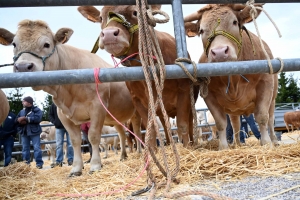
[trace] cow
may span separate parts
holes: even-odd
[[[74,84],[42,86],[34,86],[32,90],[43,90],[53,96],[53,102],[58,106],[58,115],[64,126],[70,135],[71,140],[74,150],[74,159],[71,171],[69,176],[80,176],[82,173],[83,164],[81,152],[81,137],[80,124],[89,121],[91,122],[88,136],[91,143],[93,152],[90,164],[90,173],[101,169],[101,161],[99,153],[99,148],[101,133],[98,131],[101,130],[103,125],[115,126],[120,136],[121,145],[121,149],[125,149],[125,132],[121,125],[112,118],[105,109],[106,108],[120,123],[124,123],[136,113],[130,94],[124,82],[116,82],[114,83],[101,83],[98,87],[98,92],[103,102],[99,101],[96,89],[95,84]],[[0,29],[0,39],[14,46],[14,72],[22,72],[45,71],[92,68],[111,68],[111,66],[98,56],[87,51],[64,44],[68,41],[74,30],[67,28],[61,28],[54,34],[46,22],[39,20],[34,21],[28,20],[22,20],[19,24],[16,34],[14,34],[5,29]],[[127,156],[126,151],[121,155],[121,159],[125,159]],[[140,134],[139,127],[134,127],[136,133]]]
[[[1,125],[3,121],[4,122],[9,112],[10,107],[6,96],[4,92],[0,89],[0,106],[1,104],[0,109],[0,123]]]
[[[107,137],[101,138],[100,145],[100,146],[105,153],[104,157],[102,158],[108,158],[108,145],[111,145],[111,148],[112,146],[115,153],[116,155],[117,153],[117,151],[118,145],[120,141],[118,136],[113,136],[115,137]],[[101,133],[103,135],[117,133],[117,131],[114,127],[108,126],[103,126]],[[122,150],[123,152],[123,149]]]
[[[300,127],[300,111],[290,111],[292,112],[288,112],[284,113],[284,121],[286,125],[286,127],[289,133],[289,126],[290,124],[293,132],[295,126],[298,130]]]
[[[55,141],[56,139],[56,131],[55,126],[43,126],[42,128],[42,132],[40,136],[42,141]],[[56,143],[51,143],[49,144],[45,144],[45,149],[47,149],[47,152],[50,158],[51,162],[51,164],[55,164],[56,160]],[[39,124],[44,125],[50,125],[53,124],[47,121],[43,121]]]
[[[99,47],[116,57],[121,59],[127,56],[132,55],[139,51],[138,47],[139,43],[138,18],[137,7],[134,5],[128,5],[126,6],[104,6],[101,11],[101,12],[92,6],[82,6],[78,7],[78,10],[84,17],[93,22],[97,22],[101,24],[101,32],[99,38]],[[193,143],[193,122],[192,109],[189,95],[190,91],[189,87],[190,83],[190,79],[169,79],[164,81],[164,87],[162,95],[164,106],[168,116],[173,118],[177,116],[178,133],[182,135],[183,140],[183,144],[185,147]],[[148,110],[149,98],[148,89],[145,81],[132,81],[126,83],[133,99],[134,104],[143,121],[148,123]],[[162,53],[163,59],[165,64],[174,64],[177,57],[176,52],[176,46],[174,37],[164,32],[156,31],[155,32]],[[126,66],[140,66],[139,55],[138,54],[133,57],[122,64]],[[149,134],[151,137],[151,146],[154,146],[155,140],[154,126],[152,126]],[[160,108],[155,112],[162,122],[164,122],[163,114]],[[194,88],[194,98],[196,103],[199,90],[197,85]],[[159,5],[152,5],[152,10],[159,10],[161,6]],[[170,138],[166,137],[168,145],[170,142]],[[167,124],[163,123],[165,131]],[[156,90],[154,93],[154,97],[156,97]]]
[[[255,118],[259,125],[261,132],[261,145],[269,144],[271,146],[279,144],[274,133],[274,111],[278,85],[278,78],[276,74],[247,74],[243,75],[228,75],[211,77],[210,83],[208,86],[208,95],[204,99],[215,120],[219,135],[219,150],[229,148],[226,138],[226,113],[230,115],[233,127],[235,133],[239,134],[239,116],[243,114],[248,116],[251,112],[255,114]],[[199,60],[199,63],[205,63],[235,61],[260,60],[267,59],[260,44],[258,37],[244,28],[244,24],[252,21],[250,14],[250,7],[242,4],[209,4],[202,8],[196,12],[189,15],[184,18],[186,35],[190,37],[201,36],[204,50]],[[264,47],[270,58],[273,58],[271,51],[267,44],[263,42]],[[267,130],[268,126],[270,130],[270,137]],[[237,134],[234,138],[240,138]],[[255,5],[262,7],[262,4]],[[240,144],[238,139],[236,144]],[[262,12],[258,9],[258,13]]]

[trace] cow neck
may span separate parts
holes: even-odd
[[[110,22],[115,21],[123,25],[128,31],[130,35],[130,40],[129,45],[126,50],[122,55],[113,55],[116,57],[120,59],[125,58],[126,56],[126,55],[130,49],[132,44],[134,32],[135,33],[139,28],[137,24],[132,24],[126,20],[126,18],[122,15],[117,13],[111,12],[109,12],[108,15],[108,22],[106,24],[106,28]],[[125,63],[123,64],[127,64],[129,63]]]

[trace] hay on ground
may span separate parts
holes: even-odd
[[[123,198],[130,196],[132,192],[146,187],[146,174],[144,173],[141,178],[135,181],[123,191],[112,194],[108,194],[107,192],[121,189],[135,179],[143,169],[144,162],[142,156],[136,153],[129,154],[129,158],[125,161],[119,161],[119,155],[115,155],[111,153],[109,159],[102,159],[103,166],[102,170],[93,174],[89,174],[89,164],[85,164],[82,176],[69,178],[71,167],[67,166],[51,168],[49,161],[45,161],[43,170],[36,169],[33,162],[30,167],[24,163],[16,163],[7,167],[0,169],[0,180],[1,184],[0,199],[65,199],[80,198],[97,199],[105,197],[108,199]],[[275,148],[269,148],[266,146],[260,146],[257,140],[250,138],[247,141],[247,146],[238,147],[233,149],[221,151],[216,151],[217,142],[213,141],[200,148],[194,150],[183,148],[181,144],[177,144],[178,151],[180,155],[180,170],[177,179],[180,185],[172,184],[172,192],[176,192],[178,187],[186,186],[212,179],[225,181],[242,179],[247,176],[279,176],[294,172],[299,172],[300,166],[300,140],[292,144],[282,144]],[[158,182],[163,182],[165,179],[155,166],[152,164],[155,177]],[[167,147],[168,161],[171,168],[176,167],[172,159],[174,154],[169,147]],[[89,154],[83,154],[84,160],[89,158]],[[164,188],[158,190],[157,195],[161,194]],[[292,137],[287,134],[285,137]]]

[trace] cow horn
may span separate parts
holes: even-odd
[[[184,18],[184,22],[189,22],[197,20],[199,20],[200,16],[201,18],[201,13],[200,12],[197,12],[193,13],[185,17]]]

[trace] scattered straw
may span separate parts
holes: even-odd
[[[33,162],[30,167],[23,163],[16,163],[7,167],[0,169],[0,180],[1,184],[0,199],[46,199],[79,198],[75,195],[81,194],[84,195],[78,199],[86,198],[91,199],[107,198],[105,199],[125,198],[135,191],[146,187],[146,173],[131,186],[124,191],[110,195],[100,195],[100,193],[119,189],[137,177],[139,173],[143,168],[143,157],[135,153],[129,154],[129,158],[125,161],[119,161],[119,155],[115,155],[111,153],[108,159],[102,159],[103,166],[102,170],[93,174],[89,174],[89,164],[85,164],[83,171],[83,175],[79,177],[68,178],[71,167],[64,165],[63,167],[49,168],[49,161],[45,161],[43,170],[36,169]],[[299,172],[300,166],[300,141],[292,144],[283,144],[278,147],[271,149],[264,146],[260,146],[258,142],[250,137],[247,141],[247,146],[221,151],[216,150],[217,145],[215,141],[205,145],[205,148],[191,149],[184,148],[179,143],[177,146],[180,156],[180,171],[176,178],[177,182],[172,184],[171,192],[176,192],[182,189],[183,184],[188,186],[209,180],[234,181],[239,180],[247,176],[259,176],[263,177],[272,176],[280,176],[294,172]],[[165,178],[161,174],[157,168],[153,167],[153,172],[158,182],[165,182]],[[163,187],[157,190],[157,196],[163,193]],[[172,151],[167,147],[167,156],[172,156]],[[88,160],[89,154],[83,154],[84,160]],[[170,167],[174,167],[175,163],[170,163]]]

